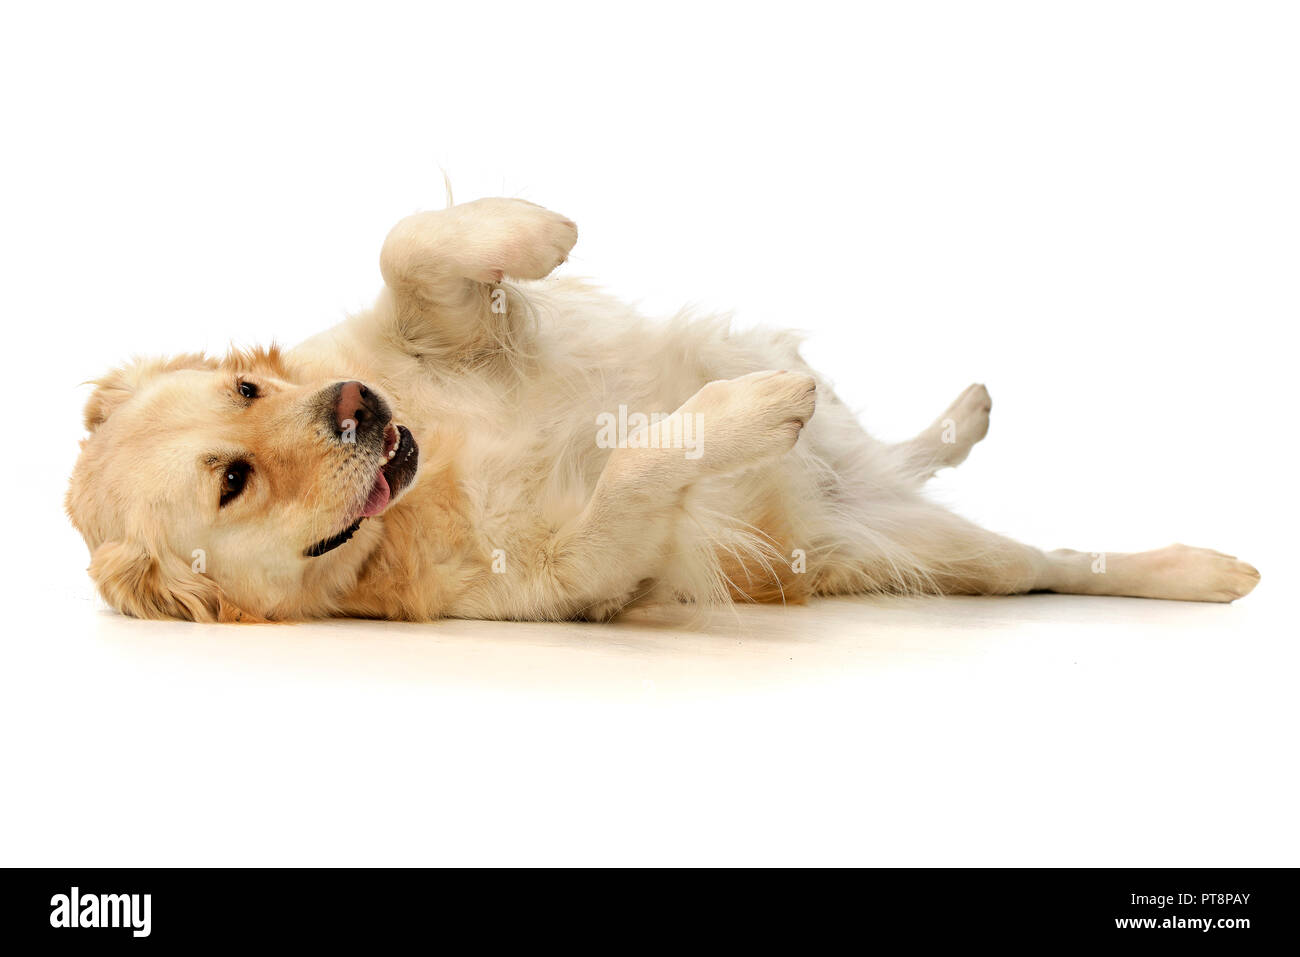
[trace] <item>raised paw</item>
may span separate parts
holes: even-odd
[[[937,467],[953,467],[964,461],[973,447],[987,435],[992,402],[987,390],[983,384],[972,384],[957,397],[931,428],[935,438],[935,458]]]
[[[814,413],[816,404],[816,380],[809,375],[784,371],[762,371],[732,379],[710,382],[692,397],[678,412],[697,416],[703,467],[717,471],[731,471],[789,451]]]
[[[578,237],[576,224],[564,216],[524,200],[501,198],[479,200],[461,207],[474,219],[473,228],[475,248],[483,257],[480,263],[467,263],[472,269],[469,277],[482,282],[498,282],[505,278],[532,280],[544,278],[566,260]]]
[[[543,278],[565,260],[577,241],[577,226],[568,218],[521,199],[487,198],[436,211],[418,213],[401,220],[388,235],[381,253],[381,267],[386,283],[395,291],[426,302],[459,295],[459,284],[466,280],[491,284],[507,278],[534,280]]]

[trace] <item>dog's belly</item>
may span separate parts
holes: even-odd
[[[530,291],[537,312],[548,319],[520,356],[469,371],[414,367],[384,379],[421,446],[421,475],[413,489],[385,520],[404,529],[384,546],[414,552],[398,562],[401,592],[367,613],[436,616],[535,618],[555,615],[546,568],[554,538],[583,514],[608,459],[647,420],[672,413],[708,382],[772,368],[806,370],[793,334],[759,331],[732,333],[722,319],[650,322],[576,284],[557,283],[545,290]],[[835,452],[824,420],[867,437],[826,388],[819,409],[794,452],[733,477],[702,479],[671,516],[646,519],[673,524],[671,544],[653,572],[668,595],[692,592],[692,556],[706,551],[723,572],[713,585],[726,597],[756,600],[796,600],[813,587],[817,577],[801,575],[801,536],[817,526],[825,492],[809,465]],[[681,454],[690,455],[689,436],[684,436]],[[627,596],[609,595],[615,606]]]

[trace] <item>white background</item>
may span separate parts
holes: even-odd
[[[804,3],[784,8],[692,4],[227,4],[219,7],[10,5],[0,24],[0,226],[8,431],[0,679],[0,862],[17,864],[474,863],[1296,864],[1295,368],[1300,236],[1299,28],[1293,6],[1263,3]],[[1055,596],[749,609],[695,626],[332,625],[228,628],[137,623],[102,610],[85,577],[86,549],[59,511],[90,379],[130,354],[303,338],[375,296],[379,242],[399,216],[442,203],[441,165],[460,198],[519,195],[574,217],[582,236],[566,272],[590,276],[656,314],[689,302],[808,332],[807,354],[881,438],[901,439],[925,425],[970,381],[986,381],[995,399],[991,436],[934,493],[980,523],[1045,547],[1131,550],[1181,541],[1241,554],[1264,574],[1256,594],[1231,607]]]

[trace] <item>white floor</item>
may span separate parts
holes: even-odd
[[[65,597],[4,647],[5,864],[767,863],[1149,865],[1295,864],[1296,856],[1296,647],[1263,589],[1235,607],[1042,595],[1010,599],[826,601],[800,608],[752,607],[684,624],[641,618],[609,626],[445,622],[424,626],[361,622],[245,627],[149,623],[120,618],[89,598]]]

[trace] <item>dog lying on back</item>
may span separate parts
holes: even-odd
[[[1249,593],[1260,577],[1253,567],[1221,553],[1178,545],[1151,552],[1106,555],[1102,570],[1086,552],[1037,550],[979,528],[924,498],[920,488],[937,469],[958,465],[987,431],[991,402],[984,386],[972,385],[924,432],[901,444],[874,441],[801,358],[791,333],[731,332],[723,318],[652,323],[583,282],[545,278],[565,259],[578,238],[572,221],[522,200],[487,199],[408,217],[391,231],[380,254],[385,288],[374,307],[288,351],[272,348],[134,361],[98,379],[84,414],[88,432],[67,493],[67,512],[91,549],[90,573],[108,604],[135,617],[247,622],[345,616],[422,620],[444,617],[605,620],[635,602],[799,601],[807,596],[858,593],[1011,594],[1037,590],[1225,602]]]

